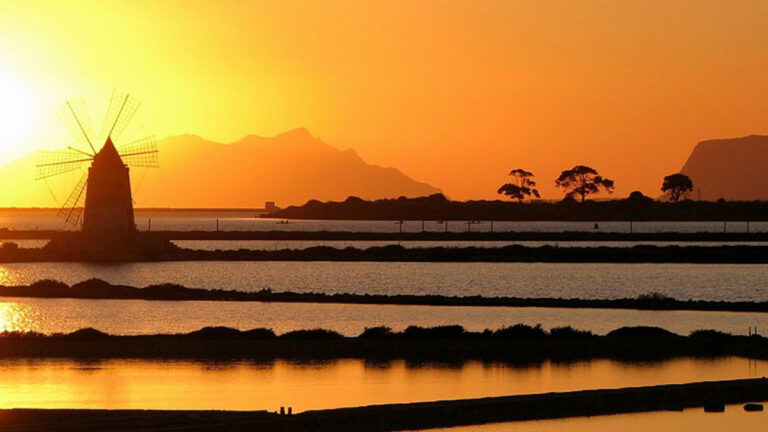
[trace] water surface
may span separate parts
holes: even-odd
[[[410,325],[431,326],[459,324],[472,331],[479,331],[522,323],[530,325],[540,324],[545,328],[568,326],[603,334],[622,326],[658,326],[683,335],[698,329],[714,329],[735,334],[747,334],[750,326],[768,330],[768,314],[723,312],[616,310],[602,309],[522,308],[492,307],[455,307],[286,303],[183,301],[104,300],[8,298],[0,301],[0,331],[34,331],[44,333],[71,332],[81,328],[92,327],[108,333],[126,335],[135,334],[186,333],[207,326],[223,326],[245,330],[256,328],[270,328],[279,334],[294,330],[315,328],[319,327],[333,330],[348,336],[357,336],[367,327],[385,325],[399,331]]]
[[[137,210],[134,217],[139,230],[178,230],[182,231],[199,230],[213,231],[217,229],[239,231],[342,231],[367,232],[421,232],[422,221],[405,221],[402,226],[394,221],[291,220],[286,223],[282,220],[257,218],[255,212],[224,212],[208,211],[188,212],[170,211],[162,212]],[[635,232],[747,232],[747,223],[742,221],[726,222],[725,227],[723,221],[705,222],[632,222],[616,221],[599,222],[596,230],[593,222],[545,221],[524,221],[496,222],[481,221],[469,224],[465,221],[449,221],[446,225],[437,221],[425,221],[422,227],[426,231],[441,232],[492,231],[549,232],[575,231],[594,232]],[[0,209],[0,227],[20,230],[51,229],[75,229],[57,216],[57,210],[27,211]],[[768,222],[749,222],[749,232],[768,232]]]
[[[379,262],[254,262],[206,261],[202,262],[166,262],[109,264],[87,263],[22,263],[0,264],[0,285],[28,284],[40,279],[55,279],[71,284],[91,278],[99,278],[112,283],[141,287],[161,283],[175,283],[190,287],[255,291],[267,288],[277,291],[376,294],[420,294],[574,298],[632,298],[644,293],[659,292],[681,300],[691,299],[739,301],[768,301],[768,264],[652,264],[592,263],[465,263]]]
[[[687,409],[682,412],[656,412],[621,414],[601,416],[500,423],[447,428],[436,428],[425,430],[424,432],[547,432],[557,431],[580,432],[613,432],[618,431],[629,432],[668,431],[725,432],[730,431],[764,431],[768,417],[765,412],[744,412],[742,405],[728,405],[724,413],[705,413],[702,408]]]
[[[606,360],[570,363],[546,362],[538,366],[520,367],[497,363],[420,364],[397,361],[373,363],[350,359],[321,362],[296,362],[278,361],[263,363],[242,362],[210,363],[182,361],[109,360],[80,362],[64,360],[0,360],[0,408],[200,409],[253,410],[277,410],[281,406],[291,406],[296,411],[354,406],[550,392],[744,378],[764,375],[768,370],[766,362],[729,357],[711,360],[697,359],[681,359],[650,363],[628,363]]]

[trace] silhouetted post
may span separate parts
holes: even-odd
[[[746,222],[746,233],[749,234],[750,230],[750,222],[748,219]]]
[[[723,233],[726,233],[727,231],[727,223],[725,219],[723,222]]]
[[[492,219],[490,222],[490,232],[494,232],[494,222]]]
[[[280,407],[280,415],[285,415],[285,409],[284,407]]]
[[[402,233],[403,231],[403,227],[404,221],[400,220],[402,221],[397,222],[397,223],[399,226],[399,233]]]
[[[471,232],[471,221],[467,221],[467,222],[468,231],[466,232]]]
[[[422,234],[425,230],[425,223],[423,219],[421,222],[421,228]]]

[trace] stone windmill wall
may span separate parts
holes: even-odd
[[[104,146],[94,157],[88,175],[82,230],[86,232],[128,232],[135,231],[135,227],[129,173],[129,169],[121,159],[110,138],[108,138]]]

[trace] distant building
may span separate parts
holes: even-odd
[[[280,210],[280,208],[276,205],[274,201],[266,201],[265,204],[265,212],[268,213],[272,213]]]

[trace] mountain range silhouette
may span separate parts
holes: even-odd
[[[230,144],[215,143],[192,134],[173,136],[158,141],[160,169],[151,170],[131,169],[131,179],[136,207],[172,207],[249,208],[262,207],[265,201],[276,201],[278,205],[301,204],[311,199],[328,200],[342,200],[352,195],[367,199],[426,196],[441,191],[437,188],[414,180],[394,168],[387,168],[368,164],[353,150],[341,151],[312,136],[306,129],[298,128],[270,138],[251,135]],[[52,180],[51,188],[54,192],[55,200],[44,183],[32,181],[35,155],[29,155],[0,168],[0,207],[54,207],[65,198],[66,187],[56,185],[56,181],[71,182],[82,173],[71,174],[68,179]]]

